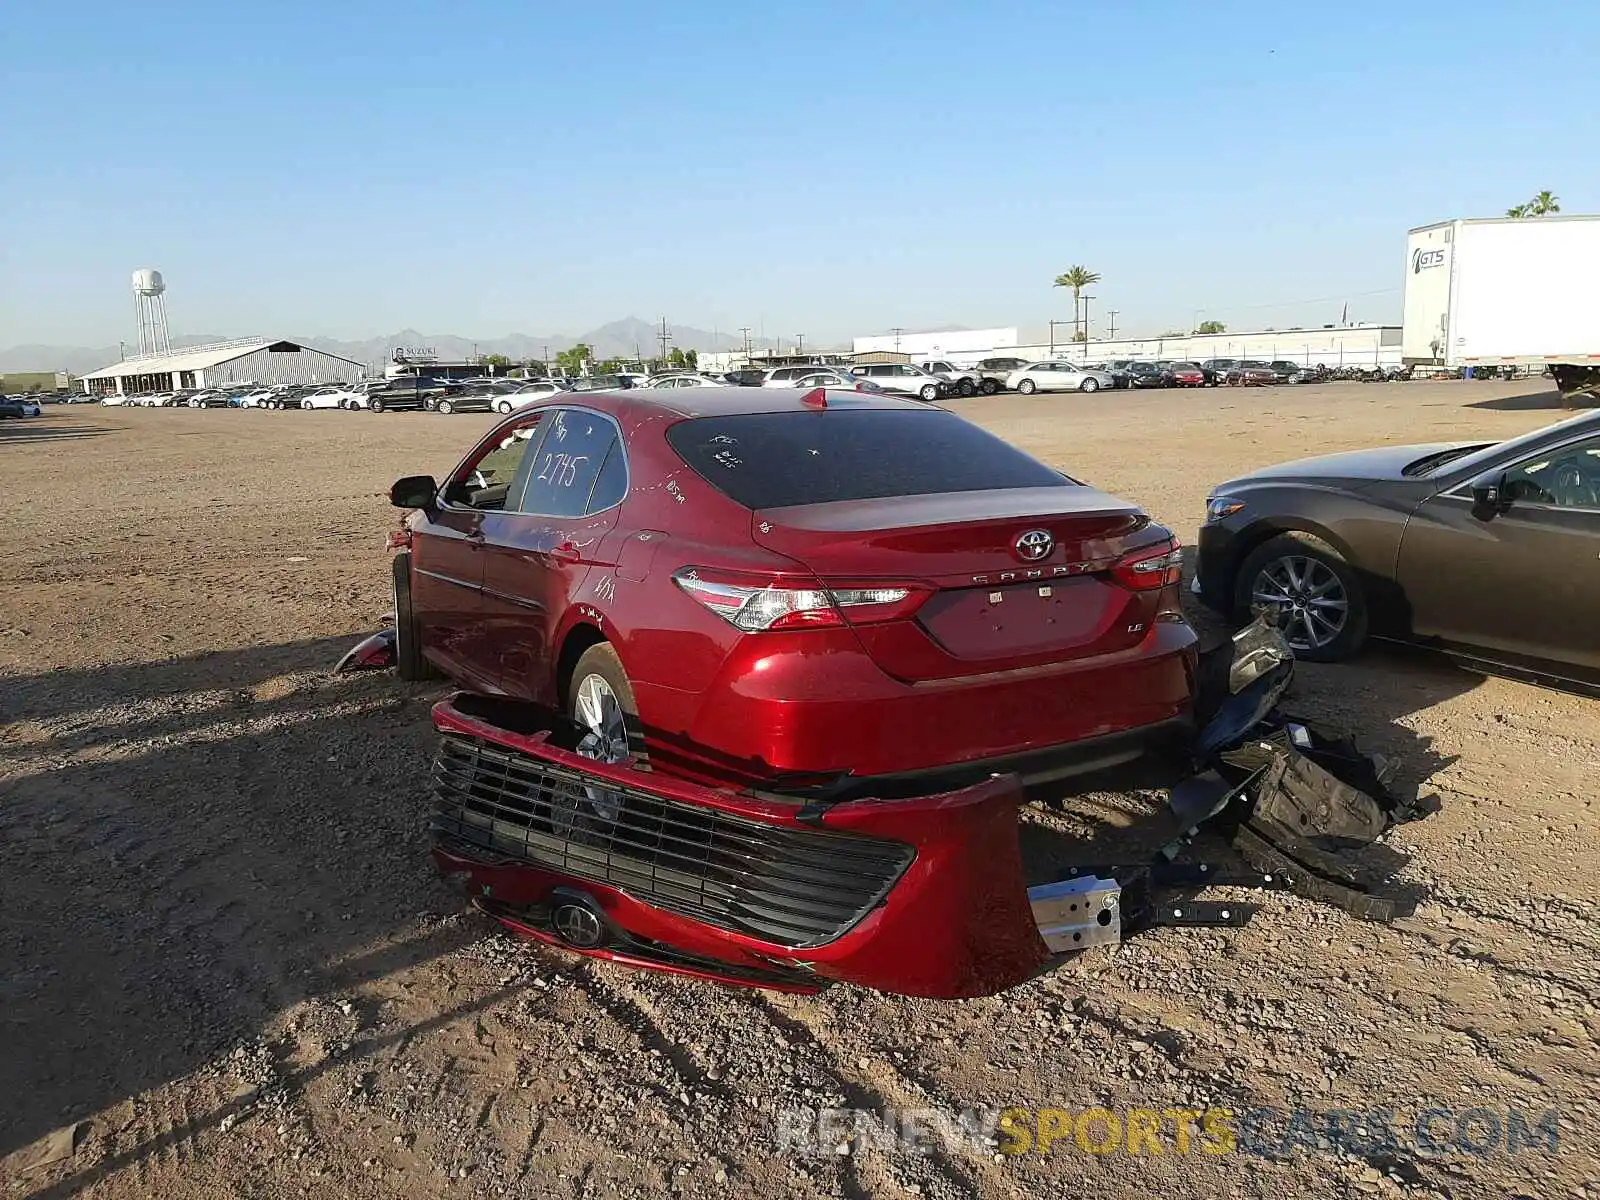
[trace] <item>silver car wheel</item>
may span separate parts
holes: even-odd
[[[1285,614],[1284,633],[1292,649],[1302,651],[1322,649],[1335,641],[1343,632],[1349,617],[1350,603],[1343,583],[1328,565],[1312,557],[1287,556],[1265,564],[1252,584],[1252,599],[1255,604],[1275,607]]]
[[[631,752],[625,715],[610,684],[599,674],[590,674],[579,683],[574,693],[574,718],[583,732],[576,749],[580,755],[605,763],[626,762]],[[608,822],[614,822],[620,815],[623,798],[619,793],[604,788],[584,787],[585,794],[596,815]]]

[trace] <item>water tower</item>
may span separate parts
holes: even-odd
[[[153,269],[139,269],[132,274],[132,284],[135,300],[139,354],[145,356],[171,353],[164,294],[166,289],[161,272]]]

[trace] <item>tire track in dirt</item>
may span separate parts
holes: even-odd
[[[754,993],[750,1004],[791,1040],[809,1042],[825,1060],[851,1108],[878,1113],[894,1109],[939,1107],[946,1110],[958,1107],[949,1098],[932,1092],[892,1067],[877,1065],[881,1060],[869,1060],[869,1068],[852,1070],[847,1065],[849,1051],[838,1043],[826,1021],[817,1014],[815,998]],[[1022,1193],[997,1169],[992,1159],[967,1149],[959,1159],[946,1147],[930,1146],[925,1161],[960,1195],[976,1195],[981,1183],[989,1194],[1007,1195],[1021,1199]],[[901,1190],[888,1175],[886,1163],[882,1169],[884,1185]],[[860,1173],[862,1166],[851,1153],[851,1167]]]

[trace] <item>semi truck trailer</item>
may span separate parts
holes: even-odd
[[[1549,216],[1524,218],[1459,219],[1413,228],[1407,238],[1402,353],[1404,364],[1415,367],[1476,368],[1524,367],[1550,371],[1563,395],[1600,394],[1600,297],[1593,282],[1600,277],[1600,215]]]

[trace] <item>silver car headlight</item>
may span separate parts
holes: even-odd
[[[1220,521],[1241,511],[1245,506],[1244,502],[1228,496],[1214,496],[1209,498],[1206,503],[1206,520],[1208,524]]]

